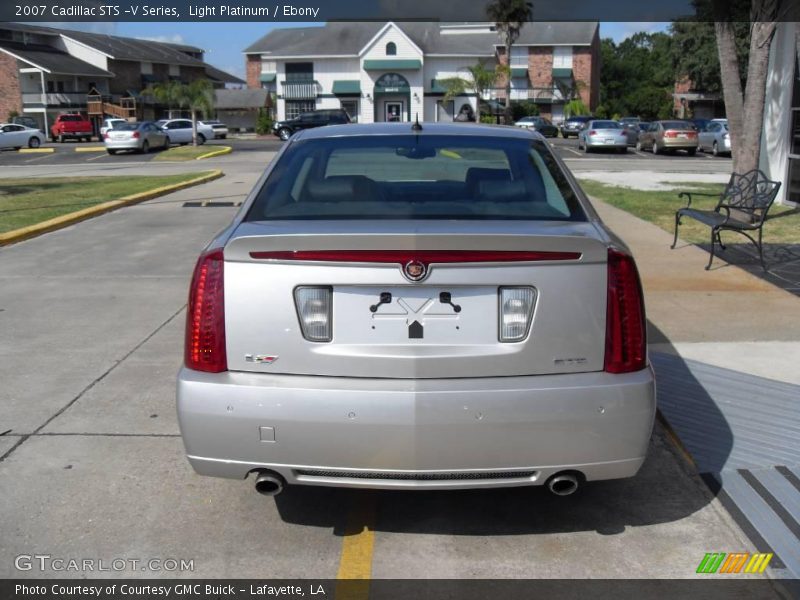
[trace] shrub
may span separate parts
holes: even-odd
[[[256,122],[255,130],[258,135],[266,135],[271,132],[272,124],[272,120],[269,115],[266,109],[260,107]]]

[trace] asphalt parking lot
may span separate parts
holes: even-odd
[[[0,577],[87,576],[79,572],[16,571],[15,556],[37,553],[66,558],[192,559],[193,571],[168,575],[277,578],[349,576],[383,578],[683,578],[693,577],[704,553],[750,547],[747,538],[693,471],[658,423],[643,471],[631,480],[593,483],[567,499],[552,496],[542,488],[460,492],[378,492],[299,488],[272,499],[255,494],[251,482],[202,478],[194,474],[184,456],[174,406],[175,375],[181,362],[187,284],[196,256],[213,233],[228,223],[234,207],[187,208],[183,203],[200,198],[243,199],[273,153],[260,149],[244,150],[209,162],[225,169],[225,178],[130,207],[0,250],[0,360],[2,379],[0,441],[0,532]],[[1,178],[39,170],[35,163],[0,171]],[[130,568],[112,575],[160,576]],[[151,165],[129,165],[126,172],[150,172]],[[116,173],[114,166],[96,164],[96,173]],[[182,170],[190,165],[165,164],[158,169]],[[57,170],[69,173],[69,163]]]
[[[88,148],[100,148],[103,144],[99,142],[84,143],[76,142],[68,142],[61,144],[46,143],[42,148],[52,148],[56,151],[49,153],[20,153],[13,151],[0,151],[0,166],[55,165],[80,164],[98,164],[147,163],[159,154],[157,150],[148,154],[124,153],[112,156],[103,151],[82,151]],[[558,156],[569,161],[589,161],[599,159],[607,159],[620,167],[634,159],[638,168],[646,168],[650,163],[666,165],[681,169],[686,165],[695,165],[701,168],[725,168],[730,170],[731,159],[727,157],[713,157],[708,154],[698,153],[692,157],[683,152],[656,156],[649,152],[641,152],[629,147],[627,154],[619,154],[600,150],[589,154],[579,151],[576,138],[563,139],[559,137],[548,139]],[[232,138],[209,141],[205,144],[210,150],[214,146],[224,145],[231,146],[235,153],[276,152],[285,143],[274,137],[265,138]]]
[[[53,148],[53,152],[17,152],[12,150],[0,151],[0,166],[17,166],[40,165],[47,167],[55,165],[84,164],[106,164],[111,165],[125,163],[146,163],[154,159],[161,151],[155,150],[147,154],[131,152],[126,152],[115,155],[109,155],[103,148],[102,142],[96,142],[84,143],[71,141],[60,144],[54,143],[43,144],[42,148],[48,150]],[[277,151],[283,143],[276,138],[257,139],[253,138],[238,139],[234,138],[210,140],[203,146],[210,151],[219,146],[230,146],[238,153]]]

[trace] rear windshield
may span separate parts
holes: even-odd
[[[688,130],[693,129],[693,125],[691,123],[683,121],[663,121],[662,126],[666,129],[679,129]]]
[[[586,218],[564,174],[545,143],[538,140],[463,136],[404,135],[400,136],[359,136],[306,140],[293,143],[281,157],[260,191],[246,219],[250,221],[310,219],[458,219],[483,220],[510,219],[582,221]]]
[[[593,128],[602,129],[620,129],[621,125],[617,122],[613,121],[595,121],[591,124]]]
[[[127,131],[133,131],[138,129],[141,124],[139,123],[133,123],[126,122],[122,123],[115,123],[113,127],[114,130]]]
[[[63,115],[59,117],[62,122],[67,121],[83,121],[83,118],[79,115]]]

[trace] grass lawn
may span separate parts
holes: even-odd
[[[203,155],[226,148],[225,146],[215,145],[205,145],[195,146],[190,145],[173,147],[168,150],[162,151],[152,160],[163,161],[189,161],[194,160]]]
[[[178,183],[199,177],[206,173],[185,173],[185,174],[162,176],[126,176],[64,177],[13,179],[0,179],[0,233],[35,224],[59,216],[84,209],[88,207],[134,194],[151,190],[166,185]]]
[[[590,196],[601,200],[658,226],[670,233],[674,232],[674,219],[675,211],[686,205],[686,198],[677,198],[680,190],[719,194],[724,188],[724,184],[694,183],[686,183],[678,190],[656,191],[645,191],[604,184],[599,182],[584,179],[579,182],[584,191]],[[764,243],[781,244],[800,243],[800,213],[788,207],[773,205],[768,214],[768,219],[763,228]],[[710,239],[710,228],[692,219],[684,218],[679,231],[679,238],[692,243],[708,243]],[[713,209],[717,202],[717,197],[694,197],[691,207],[701,209]],[[744,237],[734,233],[723,233],[723,241],[734,243],[749,243]]]

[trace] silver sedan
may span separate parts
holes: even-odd
[[[129,150],[147,153],[152,149],[158,148],[165,149],[169,147],[170,140],[168,135],[154,123],[147,121],[134,123],[119,123],[112,129],[107,130],[103,137],[105,146],[108,153],[113,155],[122,150]]]
[[[27,127],[22,125],[5,123],[0,125],[0,149],[5,148],[10,148],[19,149],[24,147],[29,148],[39,148],[45,140],[45,136],[37,129]]]
[[[622,241],[604,227],[590,203],[540,133],[481,125],[387,123],[322,127],[297,132],[270,165],[233,220],[200,254],[190,286],[184,360],[177,382],[178,419],[188,458],[197,474],[238,479],[253,478],[258,492],[274,496],[288,484],[418,490],[546,485],[554,494],[569,495],[585,482],[635,476],[645,459],[655,414],[654,377],[647,358],[644,304],[635,262]]]
[[[628,144],[628,133],[618,122],[610,120],[591,120],[586,123],[580,131],[578,135],[578,150],[582,149],[587,153],[599,148],[606,149],[612,149],[618,152],[623,153],[627,152]]]
[[[731,153],[731,141],[727,121],[715,120],[708,123],[703,131],[698,132],[698,149],[703,152],[710,152],[715,156]]]

